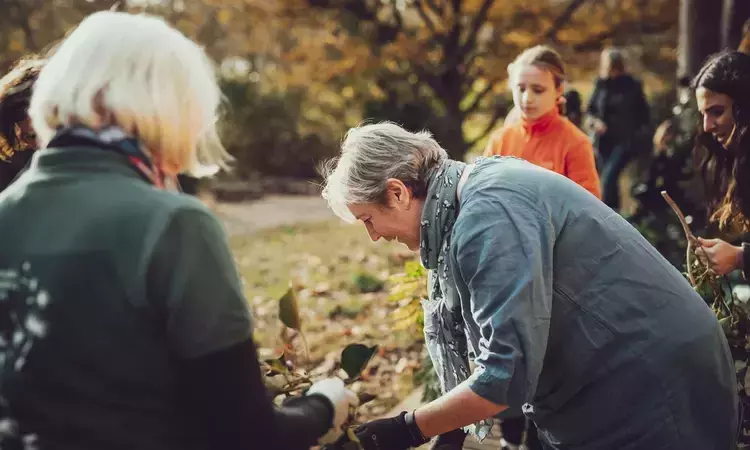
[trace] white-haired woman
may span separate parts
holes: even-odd
[[[215,119],[221,96],[211,64],[200,47],[157,17],[101,11],[88,17],[60,45],[39,76],[28,110],[42,149],[35,153],[29,170],[0,195],[0,306],[0,317],[10,317],[14,340],[0,343],[5,370],[1,386],[10,410],[24,435],[35,435],[38,448],[81,449],[307,449],[322,436],[333,437],[357,398],[336,379],[317,382],[306,396],[275,410],[263,386],[247,308],[240,281],[220,223],[198,200],[167,190],[178,173],[223,165],[228,159],[216,135]]]
[[[440,435],[445,448],[461,448],[462,432],[454,430],[471,425],[481,435],[482,421],[510,408],[521,410],[538,425],[541,440],[550,448],[575,450],[632,449],[692,450],[733,448],[737,425],[734,369],[723,332],[710,309],[685,280],[630,224],[571,180],[516,158],[488,157],[469,165],[451,160],[429,133],[411,133],[393,124],[381,123],[351,129],[342,145],[342,152],[327,178],[324,194],[332,208],[342,217],[362,221],[372,239],[396,239],[420,254],[422,263],[429,269],[429,299],[425,306],[425,332],[428,349],[440,377],[444,396],[414,411],[364,424],[356,431],[366,450],[403,450]],[[478,368],[470,373],[469,358]]]

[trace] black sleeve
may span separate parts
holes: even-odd
[[[744,242],[742,244],[742,273],[745,280],[750,280],[750,243]]]
[[[650,124],[650,107],[646,98],[643,88],[642,83],[636,80],[635,85],[634,91],[634,95],[636,100],[636,105],[634,115],[639,121],[641,126],[646,126]]]
[[[602,94],[601,90],[601,83],[599,79],[597,79],[591,96],[587,105],[587,109],[586,113],[593,116],[601,119],[601,111],[598,110],[599,99],[598,97]]]
[[[206,441],[206,448],[215,448],[225,450],[240,449],[289,450],[308,449],[316,444],[318,438],[330,429],[334,409],[326,397],[315,395],[291,399],[278,408],[273,405],[262,382],[256,349],[251,339],[224,350],[195,359],[180,361],[179,395],[184,403],[183,410],[188,412],[188,425],[199,431],[200,437]]]
[[[238,274],[221,225],[209,212],[198,207],[174,212],[168,224],[155,244],[148,269],[147,294],[150,302],[163,312],[166,338],[172,348],[177,366],[177,397],[191,433],[206,441],[204,447],[225,450],[270,449],[297,450],[308,449],[329,430],[333,419],[333,407],[327,397],[309,396],[290,401],[280,408],[274,406],[263,383],[257,351],[252,340],[250,316]]]

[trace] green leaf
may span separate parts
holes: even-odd
[[[299,313],[299,309],[296,294],[291,286],[286,293],[279,299],[279,316],[282,323],[289,328],[300,331],[301,327],[301,321]]]
[[[263,362],[268,365],[270,369],[266,373],[267,376],[271,376],[279,374],[288,374],[290,371],[286,364],[286,359],[284,353],[280,357],[273,359],[267,359]]]
[[[341,359],[341,368],[346,372],[350,379],[353,379],[359,376],[376,352],[378,347],[377,345],[371,347],[361,344],[350,344],[342,350]]]
[[[405,264],[405,271],[408,276],[414,278],[419,278],[423,277],[426,273],[426,271],[419,261],[407,261]]]
[[[381,291],[384,287],[384,282],[372,275],[365,272],[360,272],[353,276],[352,282],[358,292],[363,293],[370,293],[377,292]]]

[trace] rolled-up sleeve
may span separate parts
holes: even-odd
[[[470,297],[471,318],[479,331],[478,354],[475,360],[477,368],[470,378],[470,386],[476,394],[495,403],[516,408],[532,400],[547,346],[552,297],[552,273],[554,238],[554,229],[548,218],[544,219],[537,206],[527,199],[515,198],[505,204],[497,200],[482,199],[467,207],[460,215],[453,233],[454,243],[451,254],[453,271],[457,281],[463,284]],[[462,305],[466,308],[467,302],[462,298]]]

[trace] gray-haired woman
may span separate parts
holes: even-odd
[[[425,306],[425,332],[429,351],[440,377],[444,396],[416,410],[363,425],[356,430],[366,449],[397,450],[417,446],[438,435],[454,449],[462,446],[464,426],[480,435],[485,432],[485,421],[508,408],[520,409],[539,426],[541,440],[551,449],[599,450],[652,449],[732,449],[736,438],[737,408],[733,366],[724,335],[712,312],[686,281],[640,234],[616,213],[569,179],[515,158],[485,158],[471,165],[451,160],[428,132],[412,133],[388,122],[352,128],[343,143],[341,157],[331,165],[323,195],[339,216],[362,221],[372,239],[398,240],[420,254],[422,263],[429,269],[429,300]],[[469,359],[477,365],[471,373]]]

